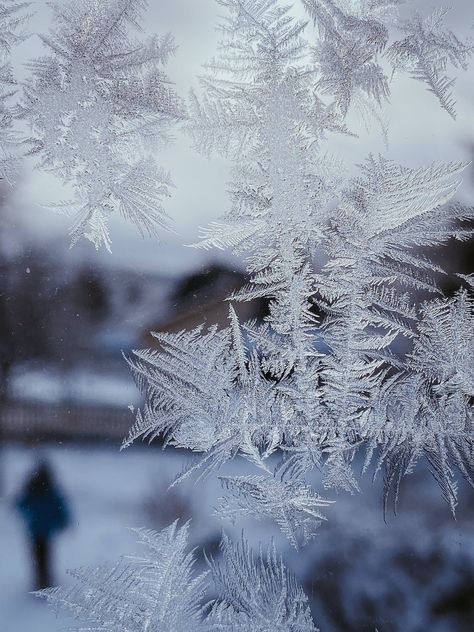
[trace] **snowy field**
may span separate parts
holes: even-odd
[[[340,495],[327,511],[329,521],[323,524],[316,540],[303,551],[293,553],[270,523],[242,521],[235,527],[225,523],[226,532],[236,537],[242,529],[253,544],[275,537],[286,562],[298,576],[311,600],[315,619],[323,632],[375,631],[366,619],[371,617],[379,632],[471,632],[473,627],[464,622],[470,611],[463,614],[464,620],[438,612],[441,595],[458,595],[465,591],[468,601],[474,587],[472,526],[474,513],[472,491],[462,489],[457,522],[451,518],[435,484],[426,472],[406,482],[398,517],[388,516],[388,525],[382,520],[380,483],[374,486],[367,479],[359,496]],[[139,446],[120,453],[117,448],[93,446],[63,446],[32,448],[21,446],[5,446],[1,453],[2,502],[0,508],[0,632],[57,632],[68,622],[50,612],[44,603],[31,595],[30,559],[22,523],[12,507],[13,499],[40,455],[48,459],[71,505],[73,525],[57,538],[54,561],[55,584],[68,582],[67,569],[98,564],[138,551],[129,528],[144,526],[159,530],[177,518],[192,518],[191,543],[215,554],[223,523],[211,515],[221,489],[214,475],[194,486],[187,483],[167,494],[167,485],[181,469],[186,459],[183,453]],[[247,463],[238,461],[226,468],[226,473],[242,473],[251,469]],[[371,612],[374,603],[379,604],[384,613]],[[319,481],[315,480],[316,489],[321,490]]]
[[[162,493],[173,476],[180,468],[182,457],[174,452],[164,453],[159,450],[140,448],[119,453],[117,449],[56,447],[41,449],[41,455],[47,457],[70,503],[73,516],[73,526],[57,538],[54,563],[56,584],[69,581],[65,569],[96,564],[108,560],[115,560],[120,555],[132,553],[136,550],[133,536],[127,528],[145,526],[160,528],[175,519],[174,510],[181,508],[183,503],[167,501],[168,505],[153,500],[157,489]],[[61,628],[65,621],[55,617],[41,601],[28,594],[31,589],[30,561],[22,523],[12,507],[12,502],[26,476],[36,462],[38,451],[23,447],[4,447],[1,456],[1,469],[3,490],[0,510],[0,631],[5,632],[53,632]],[[194,535],[205,540],[219,535],[219,524],[211,519],[204,524],[199,519],[194,521]],[[185,501],[192,504],[195,500],[203,512],[210,512],[209,486],[200,486],[198,497]]]
[[[6,446],[1,449],[0,466],[2,490],[0,509],[0,632],[54,632],[62,628],[66,621],[50,612],[43,601],[28,594],[32,590],[29,553],[21,521],[12,506],[16,494],[40,456],[47,458],[71,506],[73,525],[57,537],[54,560],[54,584],[63,584],[69,580],[66,569],[93,565],[138,551],[130,528],[145,526],[159,530],[177,518],[192,519],[192,545],[204,545],[208,551],[216,551],[222,525],[212,514],[219,488],[218,480],[210,478],[196,486],[185,483],[176,491],[166,493],[167,487],[176,474],[180,472],[185,461],[183,454],[170,450],[164,452],[157,448],[137,447],[120,453],[118,448],[94,447],[45,447],[38,450],[20,446]],[[269,532],[268,525],[252,528],[253,539],[266,539]],[[225,525],[228,532],[235,532],[230,525]]]

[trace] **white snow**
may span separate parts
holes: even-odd
[[[32,447],[9,445],[3,447],[0,454],[0,479],[2,499],[0,503],[0,632],[57,632],[67,624],[67,620],[52,613],[43,601],[28,594],[31,589],[30,559],[22,524],[11,503],[38,458],[47,457],[71,506],[74,525],[57,538],[54,560],[55,584],[63,584],[69,580],[66,569],[93,565],[137,552],[134,535],[128,528],[143,526],[159,530],[183,513],[183,520],[192,515],[191,547],[203,544],[209,552],[220,538],[222,528],[233,537],[239,537],[242,529],[254,547],[258,541],[265,543],[273,536],[286,563],[301,579],[316,570],[320,558],[359,535],[365,535],[383,558],[383,551],[405,546],[407,538],[420,550],[427,544],[427,533],[439,534],[440,546],[461,549],[466,556],[474,556],[472,539],[469,534],[472,512],[462,510],[469,497],[462,498],[457,523],[452,519],[435,483],[425,472],[417,483],[405,488],[398,517],[390,517],[388,525],[383,522],[380,483],[373,486],[367,478],[363,480],[363,493],[356,496],[342,494],[335,497],[337,502],[325,512],[329,518],[314,543],[298,553],[287,548],[286,540],[271,522],[258,522],[249,519],[239,520],[236,527],[219,521],[212,513],[221,488],[215,475],[196,484],[186,482],[166,493],[169,484],[187,460],[185,453],[170,449],[164,452],[156,447],[136,446],[120,453],[118,447],[92,446],[60,446]],[[224,468],[224,474],[248,474],[252,467],[243,460],[237,460]],[[313,486],[322,493],[320,477],[315,475]],[[331,629],[318,617],[321,629]],[[469,492],[462,488],[463,496]]]
[[[13,376],[11,387],[12,396],[19,399],[47,403],[55,403],[63,401],[78,402],[82,404],[90,404],[114,406],[128,406],[132,401],[135,405],[140,402],[140,395],[133,381],[127,373],[119,375],[108,372],[94,372],[88,367],[78,367],[68,372],[61,372],[57,370],[31,370],[20,372]]]
[[[67,569],[93,565],[137,552],[135,539],[129,528],[145,526],[159,530],[177,517],[174,513],[175,500],[184,498],[192,513],[191,545],[215,543],[220,537],[222,523],[211,515],[220,486],[215,476],[195,486],[184,482],[180,488],[165,495],[166,488],[182,467],[186,457],[177,451],[165,451],[139,446],[120,453],[118,448],[53,446],[34,448],[19,446],[5,446],[0,455],[2,498],[0,506],[0,632],[54,632],[66,625],[66,619],[53,614],[42,600],[37,599],[31,595],[30,559],[22,522],[12,506],[15,496],[39,457],[47,457],[64,492],[70,502],[74,524],[57,538],[54,557],[55,585],[63,584],[68,581]],[[252,538],[266,539],[270,531],[267,524],[252,529]],[[242,463],[231,464],[231,469],[242,472]],[[147,508],[153,501],[157,508],[151,516]],[[234,533],[233,527],[226,525],[226,532]],[[243,527],[240,522],[236,533]]]

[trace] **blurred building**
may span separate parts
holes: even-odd
[[[3,399],[0,405],[0,422],[3,438],[32,442],[52,439],[71,440],[120,440],[127,432],[133,420],[132,412],[141,404],[141,396],[134,383],[124,358],[137,348],[156,346],[156,340],[150,336],[149,331],[176,331],[193,328],[199,325],[225,327],[228,323],[229,303],[225,299],[245,285],[247,277],[241,272],[215,264],[179,279],[125,269],[95,267],[84,262],[59,265],[53,253],[35,248],[0,261],[0,349],[2,353],[1,380]],[[266,312],[266,301],[233,303],[241,320],[261,319]]]
[[[226,327],[229,322],[229,304],[228,298],[243,287],[248,280],[245,274],[240,271],[233,270],[220,264],[214,264],[205,269],[188,275],[183,278],[177,283],[169,297],[168,310],[160,318],[156,317],[148,323],[143,332],[143,347],[152,347],[157,345],[157,340],[150,335],[150,331],[161,332],[167,331],[174,332],[193,329],[203,324],[207,327],[216,325],[220,328]],[[232,305],[237,313],[241,322],[263,319],[268,310],[268,301],[263,299],[243,302],[232,301]]]

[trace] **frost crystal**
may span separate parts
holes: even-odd
[[[209,564],[219,597],[206,604],[205,600],[208,589],[208,571],[197,575],[194,571],[194,552],[188,552],[188,525],[181,527],[174,523],[160,532],[137,530],[138,539],[148,550],[148,556],[124,558],[117,564],[72,571],[75,582],[70,588],[52,588],[41,591],[38,595],[45,598],[56,611],[65,610],[82,624],[89,625],[88,630],[98,632],[214,632],[227,630],[231,632],[315,632],[306,597],[278,556],[273,545],[269,547],[266,556],[261,552],[256,558],[245,540],[235,545],[224,535],[221,545],[223,562]],[[87,629],[81,625],[76,631]]]
[[[234,502],[227,497],[221,499],[221,504],[218,510],[220,514],[233,520],[237,517],[245,515],[256,518],[270,518],[274,520],[295,548],[298,548],[298,541],[307,542],[314,536],[316,529],[324,518],[319,508],[328,506],[330,502],[314,494],[310,487],[298,481],[291,481],[287,482],[262,476],[242,476],[240,477],[221,477],[222,485],[229,489],[235,497]]]
[[[265,556],[261,549],[257,558],[243,538],[240,543],[234,544],[224,535],[221,545],[224,561],[218,564],[210,563],[220,598],[213,604],[207,620],[209,631],[248,632],[318,632],[312,621],[306,595],[298,585],[295,579],[287,570],[277,555],[273,544],[269,546]]]
[[[455,82],[444,73],[449,65],[466,70],[468,60],[473,50],[472,43],[461,42],[444,24],[447,9],[438,9],[426,18],[416,12],[409,21],[402,22],[398,15],[398,9],[403,0],[377,0],[370,2],[359,0],[302,0],[320,31],[320,38],[314,48],[315,64],[320,74],[317,86],[324,93],[332,96],[340,109],[345,113],[353,102],[359,109],[381,120],[380,107],[390,94],[390,85],[384,62],[389,61],[393,71],[408,72],[414,78],[427,84],[428,89],[438,98],[442,107],[454,118],[455,114],[455,102],[450,90]],[[402,39],[396,39],[401,32],[405,35]]]
[[[465,69],[472,49],[443,26],[444,11],[400,21],[398,0],[302,0],[311,22],[295,20],[291,8],[275,0],[216,0],[224,11],[218,55],[208,63],[198,91],[192,92],[186,129],[196,149],[206,155],[218,152],[233,161],[230,210],[202,231],[197,247],[227,249],[245,257],[249,282],[229,298],[232,302],[266,298],[269,310],[262,323],[240,322],[231,304],[228,327],[155,334],[156,349],[136,351],[128,363],[146,400],[123,447],[139,438],[163,437],[166,445],[192,450],[196,458],[178,478],[204,476],[240,455],[254,471],[246,475],[220,477],[226,496],[220,499],[218,513],[234,521],[241,515],[273,520],[295,548],[312,538],[330,502],[312,490],[309,479],[313,470],[320,469],[324,490],[359,490],[354,464],[356,453],[366,457],[362,468],[384,473],[384,502],[397,504],[401,480],[424,458],[453,514],[457,503],[457,472],[474,486],[474,334],[473,275],[458,275],[471,288],[444,298],[437,283],[444,270],[429,257],[429,247],[472,237],[474,210],[454,201],[466,162],[449,162],[414,168],[382,156],[369,155],[355,176],[347,177],[341,161],[324,153],[323,142],[332,134],[355,136],[348,123],[352,109],[383,124],[394,71],[403,70],[425,83],[448,114],[455,115],[449,67]],[[33,62],[20,113],[32,125],[31,152],[75,190],[76,199],[63,207],[77,209],[72,240],[84,234],[97,245],[109,245],[107,225],[110,213],[117,209],[147,233],[166,220],[160,203],[171,185],[168,175],[146,155],[149,137],[165,141],[171,124],[183,118],[183,107],[161,69],[175,48],[170,36],[135,43],[129,32],[140,25],[145,0],[82,0],[53,6],[57,27],[43,40],[51,55]],[[42,592],[49,601],[99,630],[168,631],[314,632],[306,598],[271,546],[254,556],[245,540],[236,545],[224,536],[221,547],[223,561],[209,563],[218,596],[205,605],[206,575],[193,574],[193,554],[187,552],[187,527],[173,525],[159,534],[141,530],[138,537],[150,550],[149,557],[121,561],[117,566],[75,572],[76,585]]]
[[[471,236],[474,210],[453,201],[467,163],[446,163],[416,168],[401,165],[383,156],[370,156],[359,168],[359,175],[347,180],[339,161],[321,152],[321,143],[329,133],[350,134],[345,118],[352,104],[369,103],[375,113],[389,96],[386,61],[425,80],[447,110],[452,111],[443,74],[448,64],[464,67],[471,50],[441,26],[442,12],[400,26],[397,1],[304,0],[304,4],[319,30],[307,41],[308,25],[293,18],[290,9],[273,0],[218,0],[227,13],[221,26],[223,40],[201,83],[201,94],[191,94],[191,117],[187,127],[197,149],[206,154],[219,151],[234,161],[230,211],[203,231],[197,247],[228,249],[246,256],[249,283],[230,298],[236,302],[266,297],[270,309],[262,324],[240,323],[231,307],[228,328],[157,335],[158,350],[137,352],[130,364],[147,401],[125,445],[142,435],[152,438],[162,433],[170,445],[188,448],[197,454],[197,461],[181,475],[206,474],[239,454],[259,470],[259,474],[221,479],[230,496],[220,500],[219,512],[234,521],[240,515],[274,519],[295,547],[312,537],[328,501],[312,492],[305,477],[316,467],[322,470],[324,489],[357,491],[359,487],[352,463],[357,452],[366,449],[365,468],[385,469],[385,501],[397,499],[400,481],[423,455],[453,512],[456,504],[455,468],[471,482],[474,443],[472,415],[473,300],[466,291],[452,299],[440,297],[437,279],[444,272],[425,252],[451,239],[465,240]],[[437,297],[417,308],[418,293]],[[412,350],[402,355],[399,343],[404,340]],[[395,39],[399,27],[407,34],[404,40]]]
[[[12,181],[16,171],[15,147],[18,143],[17,136],[13,130],[13,111],[9,100],[16,94],[16,83],[9,60],[11,49],[25,38],[23,27],[29,16],[25,15],[24,10],[31,4],[26,2],[15,2],[11,0],[4,0],[0,5],[0,180]]]
[[[116,566],[106,565],[95,568],[80,569],[70,572],[76,581],[71,588],[51,588],[40,592],[56,610],[66,610],[75,618],[94,627],[88,629],[104,632],[142,632],[149,631],[184,632],[198,630],[201,622],[202,602],[206,589],[206,573],[197,576],[193,571],[194,557],[192,552],[187,552],[188,538],[188,524],[181,528],[174,523],[159,533],[145,530],[137,530],[138,540],[149,550],[146,557],[123,558]]]
[[[142,234],[153,234],[158,226],[167,227],[167,217],[162,206],[163,197],[169,196],[171,182],[168,175],[149,154],[152,140],[156,143],[167,141],[171,126],[183,117],[183,107],[162,68],[176,48],[171,35],[138,40],[130,34],[133,28],[139,31],[146,0],[80,0],[66,3],[51,3],[57,27],[41,39],[51,53],[30,63],[33,77],[27,83],[20,114],[30,125],[33,134],[29,140],[32,154],[38,156],[39,166],[53,172],[74,190],[74,199],[53,206],[58,210],[75,216],[71,231],[73,244],[84,235],[96,245],[110,247],[108,226],[111,213],[117,211],[136,225]]]
[[[385,20],[391,13],[394,3],[390,1],[384,0],[368,4],[364,2],[346,2],[335,0],[302,0],[319,29],[321,36],[314,50],[315,62],[320,74],[318,86],[322,92],[333,96],[340,109],[346,114],[352,101],[361,94],[373,99],[379,104],[389,96],[388,80],[379,61],[379,57],[386,47],[389,35]]]
[[[411,21],[403,25],[403,31],[407,34],[404,38],[393,43],[388,51],[388,57],[391,61],[395,69],[400,69],[410,72],[414,78],[426,83],[429,90],[438,98],[441,105],[454,119],[456,115],[454,98],[450,92],[455,80],[446,76],[445,69],[450,64],[455,68],[460,67],[466,70],[468,59],[472,53],[473,47],[460,41],[452,31],[443,28],[443,21],[448,9],[436,9],[428,18],[415,13]]]

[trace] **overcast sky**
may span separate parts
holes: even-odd
[[[192,150],[184,136],[177,133],[175,143],[159,153],[159,162],[170,171],[176,188],[171,199],[166,202],[166,209],[174,222],[175,234],[160,233],[161,243],[151,239],[143,240],[132,226],[116,217],[111,222],[112,255],[102,252],[96,253],[93,246],[87,242],[68,251],[67,220],[42,207],[41,203],[61,196],[61,191],[53,180],[33,171],[27,163],[14,200],[14,211],[17,230],[41,243],[56,240],[63,255],[71,259],[84,258],[99,263],[105,262],[174,276],[215,256],[182,246],[197,239],[198,228],[219,217],[227,208],[226,184],[229,167],[226,161],[218,158],[205,159]],[[324,150],[343,157],[349,165],[361,162],[369,152],[380,152],[402,163],[414,166],[437,160],[449,161],[470,158],[469,144],[474,141],[474,62],[467,73],[461,72],[455,88],[458,116],[456,123],[438,105],[422,84],[405,77],[397,77],[392,84],[392,101],[387,110],[390,126],[390,145],[387,153],[376,125],[369,135],[359,126],[361,138],[357,140],[334,136],[328,139]],[[172,32],[180,48],[166,70],[184,98],[201,70],[201,64],[213,55],[219,36],[215,29],[221,7],[213,0],[153,0],[148,12],[147,31],[161,33]],[[468,28],[474,23],[474,7],[471,0],[453,0],[449,24],[462,36],[469,34]],[[42,54],[39,39],[35,35],[21,46],[15,60],[18,71],[27,59]],[[49,11],[43,2],[36,2],[36,14],[31,23],[31,32],[43,32],[48,29]],[[471,199],[472,190],[467,183],[460,195]],[[420,0],[419,4],[430,7],[435,5]]]

